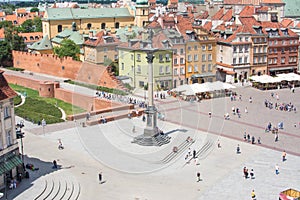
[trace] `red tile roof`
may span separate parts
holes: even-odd
[[[109,32],[103,31],[101,31],[95,35],[95,37],[87,39],[84,43],[85,45],[94,46],[98,46],[108,44],[117,44],[119,43],[119,39],[117,39],[114,35]],[[113,42],[109,43],[105,43],[105,41],[104,37],[108,37],[106,36],[114,38],[113,39]]]
[[[5,16],[5,12],[0,12],[0,17],[4,17]]]
[[[269,8],[266,6],[262,6],[257,8],[256,9],[257,14],[259,12],[267,12]]]
[[[162,26],[156,21],[152,21],[148,26],[148,28],[159,28]]]
[[[216,64],[227,68],[232,68],[234,67],[230,65],[225,63],[216,62]]]
[[[208,11],[204,11],[204,12],[200,14],[196,17],[194,18],[197,19],[206,19],[210,16],[209,15]]]
[[[293,20],[285,18],[285,19],[282,20],[281,23],[284,27],[287,27],[292,26],[293,28],[294,24]]]
[[[233,16],[233,9],[229,9],[222,17],[221,20],[225,21],[226,22],[227,22],[231,20]]]
[[[4,71],[0,70],[0,101],[7,99],[13,98],[13,97],[17,96],[17,94],[14,90],[10,88],[4,76],[3,75]]]
[[[213,15],[211,19],[214,20],[219,20],[223,17],[224,13],[224,8],[221,8],[214,16]]]
[[[156,0],[150,0],[147,2],[152,3],[156,3]]]
[[[21,8],[17,9],[16,8],[16,13],[19,14],[19,13],[22,14],[26,14],[27,13],[26,10],[27,9]]]
[[[187,18],[180,15],[178,16],[177,17],[178,24],[177,22],[176,26],[178,30],[178,32],[180,32],[186,40],[187,38],[186,31],[194,31],[192,25],[191,21]]]
[[[254,12],[255,14],[255,10],[254,6],[245,6],[242,11],[241,11],[239,15],[243,17],[244,16],[253,16]]]
[[[203,26],[203,28],[209,31],[211,31],[212,27],[212,22],[211,21],[207,21]]]

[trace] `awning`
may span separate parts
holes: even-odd
[[[18,157],[20,156],[14,155],[6,159],[6,161],[1,161],[0,166],[0,175],[4,174],[4,173],[9,171],[20,165],[22,165],[22,160]]]
[[[296,65],[295,67],[278,67],[269,69],[269,71],[273,71],[286,70],[292,70],[296,69]]]

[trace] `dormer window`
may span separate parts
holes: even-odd
[[[92,26],[92,24],[90,23],[87,24],[87,29],[90,30]]]

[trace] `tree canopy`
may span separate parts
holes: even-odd
[[[29,19],[25,21],[18,27],[18,31],[23,33],[36,32],[42,32],[42,23],[41,18],[37,17],[36,17],[32,20],[33,19]]]
[[[80,47],[73,42],[72,40],[68,39],[64,39],[59,47],[54,47],[54,54],[61,58],[66,57],[71,57],[75,60],[79,60]]]
[[[30,9],[30,12],[39,12],[39,8],[35,7],[34,7]]]

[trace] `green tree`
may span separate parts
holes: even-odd
[[[39,8],[35,7],[34,7],[30,9],[30,12],[39,12]]]
[[[34,31],[37,32],[42,32],[42,21],[40,17],[35,17],[33,20],[33,24],[35,28]]]
[[[80,50],[79,46],[75,44],[72,40],[66,39],[64,39],[59,47],[54,47],[54,54],[61,58],[66,57],[71,57],[75,60],[79,60],[79,56]]]
[[[4,20],[6,21],[1,21],[0,24],[0,29],[3,28],[12,27],[12,23],[13,22],[9,21]]]
[[[18,32],[27,33],[34,32],[33,20],[29,19],[25,21],[18,27]]]
[[[0,65],[3,66],[12,66],[12,55],[10,46],[8,42],[4,40],[5,41],[0,41]]]

